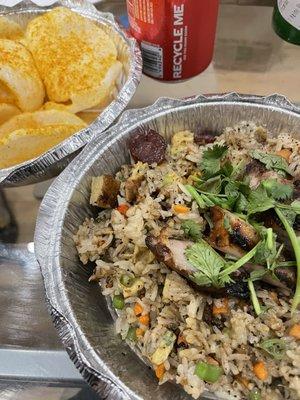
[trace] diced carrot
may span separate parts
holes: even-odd
[[[145,314],[147,315],[143,315],[138,318],[139,322],[144,325],[148,326],[150,321],[149,314]]]
[[[138,303],[135,303],[134,308],[134,312],[136,316],[141,315],[143,311],[143,307],[139,304],[141,303],[136,302]]]
[[[262,361],[257,361],[253,366],[253,371],[255,375],[259,380],[264,381],[268,379],[268,372],[265,363]]]
[[[174,212],[178,214],[182,213],[184,214],[189,212],[190,211],[189,207],[188,207],[184,205],[178,204],[174,204],[173,207],[172,206]]]
[[[276,155],[280,156],[286,160],[288,162],[292,153],[291,150],[287,149],[281,149],[281,150],[276,152]]]
[[[228,298],[224,298],[221,306],[218,306],[214,305],[212,311],[213,315],[227,314],[229,310],[228,306],[229,302]]]
[[[163,376],[165,372],[165,367],[163,363],[155,367],[155,371],[156,377],[160,380]]]
[[[137,328],[136,331],[136,336],[139,337],[144,335],[145,334],[145,330],[141,328]]]
[[[296,324],[294,325],[293,325],[289,331],[289,335],[297,339],[300,339],[300,324]]]
[[[120,204],[117,208],[117,209],[122,215],[126,215],[126,213],[130,207],[129,206],[128,204],[124,203],[122,204]]]

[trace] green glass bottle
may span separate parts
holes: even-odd
[[[276,33],[283,39],[291,43],[295,44],[300,45],[300,0],[277,0],[277,4],[274,9],[273,18],[273,28]]]

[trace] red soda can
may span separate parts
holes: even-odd
[[[218,11],[219,0],[127,0],[127,8],[131,33],[140,43],[143,59],[143,72],[151,77],[167,81],[180,80],[190,78],[205,70],[212,60]]]

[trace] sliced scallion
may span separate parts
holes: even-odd
[[[253,282],[252,280],[248,280],[248,286],[250,293],[250,295],[254,309],[257,315],[259,316],[262,312],[260,304],[258,299],[256,293]]]

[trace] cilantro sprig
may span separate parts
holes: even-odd
[[[259,161],[264,164],[267,169],[270,170],[280,171],[286,173],[290,175],[290,173],[287,161],[282,157],[278,155],[273,154],[269,154],[262,152],[257,151],[259,150],[252,150],[254,151],[250,152],[251,157]]]
[[[263,180],[256,189],[250,188],[246,176],[243,180],[242,163],[235,166],[228,161],[228,147],[218,144],[204,151],[199,166],[202,176],[195,178],[194,185],[186,185],[185,190],[199,206],[208,222],[211,225],[207,209],[216,205],[235,213],[241,218],[246,220],[253,225],[260,235],[261,240],[254,248],[240,259],[234,262],[224,259],[216,252],[202,239],[186,251],[187,259],[199,270],[193,279],[200,285],[212,285],[218,287],[223,286],[232,281],[230,275],[250,260],[265,267],[256,275],[251,276],[248,280],[248,286],[255,311],[259,315],[262,311],[255,290],[253,280],[262,279],[265,274],[274,274],[277,267],[283,265],[281,255],[283,244],[277,243],[277,238],[272,229],[259,226],[254,222],[257,215],[271,209],[276,212],[284,227],[290,239],[295,255],[297,270],[297,278],[296,289],[292,304],[292,313],[296,310],[300,302],[300,243],[292,227],[297,215],[300,215],[300,201],[291,201],[293,194],[293,185],[291,181],[271,178]],[[266,169],[276,171],[279,176],[291,177],[287,161],[279,156],[254,150],[250,153],[251,157],[261,162]],[[192,237],[195,226],[186,227],[186,231]],[[290,261],[289,265],[294,265],[295,261]]]
[[[186,249],[185,255],[188,260],[198,271],[190,278],[200,286],[213,286],[217,288],[222,287],[226,284],[233,282],[230,275],[252,259],[255,255],[259,244],[256,246],[237,261],[233,262],[226,260],[211,247],[205,240],[201,239],[196,243]]]
[[[197,271],[191,279],[200,286],[206,286],[211,285],[218,288],[223,286],[223,283],[220,279],[219,275],[221,271],[226,265],[225,261],[208,243],[203,240],[201,240],[185,250],[185,254],[188,260],[197,270]]]
[[[201,239],[202,236],[201,227],[199,224],[192,220],[186,220],[182,222],[181,227],[183,230],[186,236],[190,237],[193,241],[197,241]]]
[[[294,251],[296,260],[297,268],[297,273],[296,290],[293,298],[292,305],[292,315],[296,310],[297,308],[300,303],[300,245],[299,238],[297,237],[295,232],[293,228],[289,223],[288,219],[287,219],[282,211],[277,207],[276,206],[275,210],[279,218],[284,226],[289,237]]]
[[[200,166],[201,169],[203,174],[203,178],[206,180],[216,175],[217,175],[221,168],[221,162],[228,151],[228,147],[226,146],[219,145],[217,144],[210,148],[209,148],[203,152],[202,158]]]

